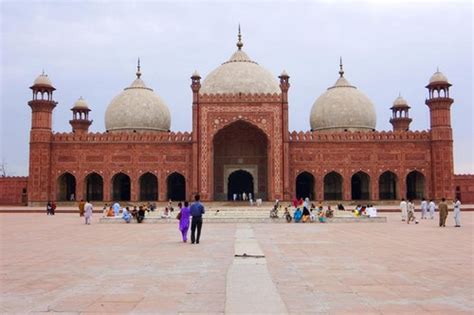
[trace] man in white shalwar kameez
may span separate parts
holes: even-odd
[[[423,197],[421,204],[421,219],[427,219],[428,206],[428,202]]]
[[[408,206],[407,203],[403,197],[402,200],[400,204],[401,215],[402,221],[406,221],[407,217]]]
[[[454,213],[455,227],[461,227],[460,221],[461,209],[461,203],[459,199],[457,197],[456,200],[454,204]]]
[[[430,219],[434,219],[434,215],[436,206],[434,201],[432,200],[434,199],[431,199],[428,206],[429,208],[430,215]]]
[[[84,207],[84,210],[85,224],[90,225],[91,223],[92,215],[93,211],[93,207],[91,203],[88,201],[87,201]]]

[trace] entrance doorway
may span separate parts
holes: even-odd
[[[360,171],[353,175],[351,179],[351,190],[352,200],[369,200],[370,198],[370,179],[369,175],[365,173]]]
[[[113,201],[130,201],[131,193],[131,186],[130,177],[127,175],[123,173],[118,173],[113,177],[112,182],[112,197]]]
[[[297,176],[296,181],[296,197],[297,199],[304,198],[302,199],[309,198],[310,200],[314,200],[314,176],[308,172],[303,172]]]
[[[248,172],[244,170],[238,170],[230,174],[228,180],[228,190],[227,188],[228,193],[227,200],[233,200],[233,194],[237,194],[239,200],[241,200],[242,193],[246,193],[248,199],[249,193],[251,193],[254,199],[254,185],[253,176]]]
[[[168,200],[179,201],[184,201],[186,198],[186,193],[185,178],[184,176],[180,174],[175,172],[168,176],[167,181],[167,190],[168,188],[167,198]]]
[[[93,201],[102,201],[103,199],[103,181],[102,177],[98,174],[94,172],[90,174],[86,177],[85,184],[86,193],[85,194],[86,200]]]
[[[252,181],[245,179],[243,174],[234,176],[242,176],[241,181],[247,183],[245,187],[240,187],[235,193],[241,194],[245,191],[247,193],[252,190],[253,199],[260,198],[266,201],[268,190],[268,157],[269,142],[267,136],[261,129],[250,123],[242,120],[238,120],[219,130],[213,138],[213,151],[214,191],[213,196],[214,200],[226,200],[231,199],[234,192],[228,189],[230,176],[227,170],[231,167],[237,171],[246,169],[246,166],[250,166],[258,172],[248,172],[251,177],[253,173]],[[236,181],[232,179],[232,183]]]
[[[59,177],[57,183],[58,181],[58,189],[57,200],[60,201],[71,201],[75,200],[76,180],[74,176],[69,173],[65,173]]]

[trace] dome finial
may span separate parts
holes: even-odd
[[[243,46],[243,44],[241,40],[242,39],[241,32],[240,24],[239,22],[238,29],[238,40],[237,44],[238,50],[242,50],[241,49]]]
[[[340,77],[343,77],[344,73],[342,59],[342,55],[340,58],[340,66],[339,64],[340,69],[339,71]]]
[[[136,75],[139,80],[141,76],[141,73],[140,68],[141,70],[140,63],[140,59],[138,56],[137,70]]]
[[[437,66],[437,72],[441,72],[439,70],[439,66]]]

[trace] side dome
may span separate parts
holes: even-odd
[[[371,100],[363,93],[349,83],[343,76],[344,72],[342,68],[342,61],[339,72],[340,76],[334,85],[328,88],[315,102],[311,110],[310,119],[310,124],[313,131],[329,132],[348,131],[371,131],[375,129],[376,125],[376,114],[374,106]]]
[[[241,49],[243,45],[241,41],[240,28],[239,31],[239,38],[237,44],[238,50],[233,54],[229,60],[211,72],[204,80],[199,94],[233,94],[237,93],[256,94],[261,93],[268,94],[281,93],[281,90],[275,77],[267,70],[254,61],[252,61],[246,53]]]
[[[138,63],[137,79],[134,80],[131,85],[113,99],[108,106],[105,115],[105,125],[107,131],[131,131],[135,132],[146,131],[170,131],[171,119],[169,110],[166,104],[159,96],[154,93],[152,89],[147,87],[141,78],[140,65]]]
[[[74,104],[72,109],[89,109],[88,103],[87,103],[85,99],[81,96]]]

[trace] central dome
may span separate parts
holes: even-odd
[[[237,93],[256,94],[262,93],[267,94],[282,93],[276,78],[270,72],[253,61],[249,57],[242,49],[243,43],[241,42],[240,29],[239,31],[239,39],[237,44],[238,50],[233,54],[229,60],[210,73],[203,82],[200,90],[200,94],[233,94]]]
[[[152,89],[147,87],[141,78],[140,65],[138,64],[137,78],[133,81],[131,85],[113,99],[106,110],[105,117],[105,125],[107,131],[169,131],[171,122],[170,112],[166,104],[159,96],[154,93]]]
[[[315,102],[312,108],[310,116],[310,124],[313,131],[331,132],[344,131],[371,131],[375,129],[376,123],[376,114],[374,106],[370,99],[363,93],[349,83],[343,76],[344,72],[342,69],[342,60],[339,71],[340,76],[334,85],[321,95]]]

